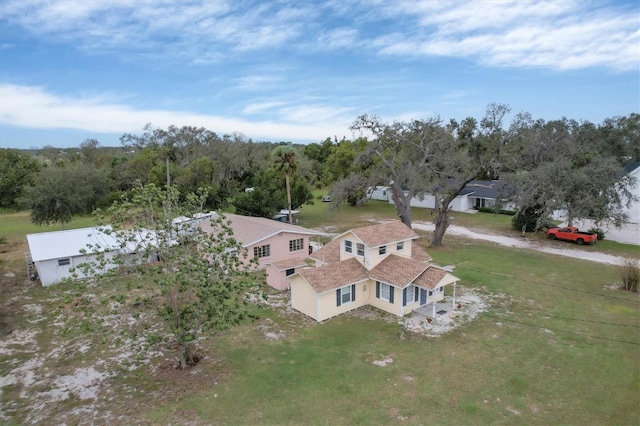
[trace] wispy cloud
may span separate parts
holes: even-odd
[[[39,87],[12,85],[0,85],[0,95],[3,101],[0,110],[0,125],[45,129],[75,129],[93,132],[119,134],[130,132],[139,132],[147,122],[164,129],[170,125],[183,126],[200,126],[213,129],[217,132],[230,134],[240,131],[253,139],[278,140],[319,141],[330,135],[344,136],[348,134],[349,120],[337,121],[335,111],[331,114],[326,110],[301,107],[299,113],[287,112],[283,113],[289,120],[251,121],[221,116],[200,114],[184,111],[136,109],[128,105],[104,102],[111,96],[99,96],[88,98],[63,97],[50,93]]]
[[[395,13],[414,16],[420,27],[409,32],[396,32],[379,36],[370,40],[371,45],[380,49],[380,54],[418,57],[423,56],[444,56],[468,58],[488,66],[501,67],[536,67],[562,70],[579,69],[597,66],[623,71],[638,68],[638,46],[640,42],[637,13],[631,13],[611,5],[591,10],[586,7],[588,3],[573,1],[511,1],[442,2],[402,2]]]
[[[167,61],[185,60],[195,63],[218,62],[235,55],[278,49],[295,50],[310,53],[319,49],[367,49],[385,56],[398,56],[418,58],[438,56],[465,58],[492,67],[539,67],[561,70],[602,67],[618,70],[636,69],[638,65],[638,46],[640,42],[637,5],[566,0],[445,1],[427,0],[348,0],[317,2],[278,2],[219,0],[214,1],[198,0],[183,1],[167,0],[97,0],[79,1],[57,0],[5,0],[0,11],[0,20],[12,23],[54,41],[70,42],[87,51],[95,52],[115,50],[143,54]]]

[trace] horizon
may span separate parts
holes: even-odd
[[[376,114],[386,122],[440,117],[444,122],[472,117],[480,120],[491,102],[510,105],[508,120],[520,111],[546,121],[566,118],[600,124],[606,119],[640,112],[640,58],[639,3],[635,1],[477,1],[473,2],[330,0],[309,2],[217,1],[192,0],[187,3],[157,0],[142,3],[56,0],[7,0],[0,13],[0,147],[27,149],[46,147],[74,148],[87,139],[97,139],[104,148],[120,146],[119,137],[126,133],[141,134],[146,123],[156,128],[192,126],[205,128],[220,135],[237,133],[256,142],[318,143],[328,138],[356,138],[349,126],[362,114]]]

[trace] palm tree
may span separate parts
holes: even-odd
[[[292,225],[292,214],[290,182],[290,176],[296,172],[296,149],[289,145],[282,145],[275,148],[272,153],[272,159],[275,170],[284,174],[285,178],[288,207],[288,222]]]

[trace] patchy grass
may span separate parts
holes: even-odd
[[[462,285],[483,294],[490,304],[489,310],[462,327],[436,338],[412,335],[410,339],[398,340],[398,324],[346,314],[319,325],[284,306],[254,308],[263,318],[256,323],[246,323],[218,335],[207,335],[198,343],[205,360],[186,372],[176,371],[168,359],[173,354],[171,344],[151,304],[144,303],[152,285],[133,275],[98,285],[90,283],[66,283],[44,289],[19,277],[2,277],[1,312],[11,319],[0,340],[0,423],[133,424],[490,424],[635,424],[640,414],[640,332],[640,295],[619,290],[620,276],[616,267],[447,237],[445,247],[427,249],[438,264],[453,265]],[[333,216],[337,232],[367,223],[369,219],[395,217],[384,202],[357,208],[344,208]],[[304,207],[300,218],[326,226],[327,202]]]

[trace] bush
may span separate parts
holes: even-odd
[[[600,228],[596,227],[592,227],[586,232],[593,234],[597,234],[598,241],[603,241],[605,238],[605,232]]]
[[[491,207],[479,207],[478,210],[479,212],[488,213],[500,214],[504,215],[508,215],[512,216],[516,214],[516,211],[510,210],[501,209],[497,210],[495,208]]]
[[[621,276],[623,284],[625,289],[630,291],[637,292],[638,290],[638,284],[640,281],[640,267],[636,261],[632,259],[627,259],[624,264],[621,268]]]

